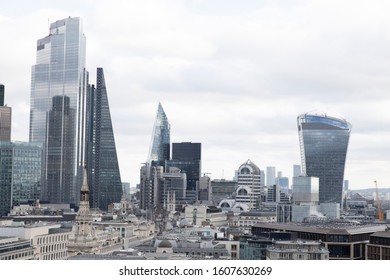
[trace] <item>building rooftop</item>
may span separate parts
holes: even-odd
[[[299,231],[303,231],[316,233],[331,234],[357,234],[383,231],[387,228],[385,224],[377,224],[373,223],[367,224],[360,224],[344,222],[324,222],[322,223],[257,223],[252,227],[263,227],[275,229],[280,230]]]

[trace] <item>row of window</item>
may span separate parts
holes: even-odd
[[[60,242],[67,241],[69,239],[69,235],[67,234],[60,234],[62,235],[57,235],[47,236],[39,237],[37,241],[37,243],[38,245],[51,243],[56,242]]]
[[[6,260],[23,259],[28,259],[28,258],[33,256],[33,251],[26,251],[28,252],[23,252],[10,255],[0,257],[0,260]]]

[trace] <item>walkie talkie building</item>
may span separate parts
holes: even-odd
[[[344,120],[325,115],[303,114],[297,117],[303,175],[319,178],[319,203],[338,203],[342,206],[342,192],[346,158],[351,129],[351,124]]]

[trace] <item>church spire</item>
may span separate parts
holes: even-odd
[[[83,182],[82,186],[81,191],[85,191],[89,192],[87,177],[87,170],[86,163],[84,164],[83,175]]]

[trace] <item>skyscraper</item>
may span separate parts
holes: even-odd
[[[165,166],[165,161],[170,159],[170,124],[161,104],[159,102],[155,120],[150,147],[147,163],[151,165],[158,165]]]
[[[297,117],[302,166],[302,172],[304,176],[319,177],[319,203],[338,203],[342,206],[342,198],[343,182],[346,158],[351,129],[351,124],[344,120],[324,115],[302,114]]]
[[[12,142],[2,141],[0,144],[0,216],[8,214],[12,206],[22,204],[30,203],[40,198],[41,178],[41,172],[42,146],[24,142]]]
[[[4,106],[4,102],[5,86],[2,84],[0,84],[0,106]]]
[[[272,166],[267,166],[266,169],[266,186],[271,186],[275,185],[276,173],[276,168]]]
[[[31,88],[31,98],[29,138],[30,142],[42,144],[44,157],[43,162],[43,179],[42,198],[46,200],[67,203],[79,203],[79,192],[82,182],[82,174],[84,158],[85,126],[85,97],[88,80],[88,76],[85,69],[86,61],[85,48],[86,40],[82,30],[82,23],[80,18],[73,18],[69,17],[50,24],[49,35],[37,41],[37,47],[36,64],[32,67]],[[53,193],[65,193],[67,194],[53,197]],[[55,166],[50,166],[56,160]]]
[[[12,108],[7,106],[4,106],[5,90],[5,89],[4,85],[0,84],[0,141],[11,141],[11,126]]]
[[[103,210],[107,210],[110,203],[120,202],[122,195],[122,185],[118,161],[114,134],[111,117],[106,86],[105,82],[104,73],[102,68],[97,68],[97,73],[96,88],[92,84],[89,88],[87,99],[87,133],[86,154],[88,174],[90,185],[90,200],[92,208],[99,208]]]
[[[187,175],[187,185],[186,196],[187,200],[191,202],[195,202],[198,198],[198,183],[200,179],[201,175],[201,143],[183,142],[179,143],[172,143],[172,159],[166,162],[165,170],[169,170],[170,167],[174,167],[178,168]]]
[[[250,160],[249,159],[239,167],[238,172],[238,187],[236,191],[236,202],[243,203],[247,204],[250,209],[254,209],[260,201],[263,189],[261,182],[261,171],[259,167]]]

